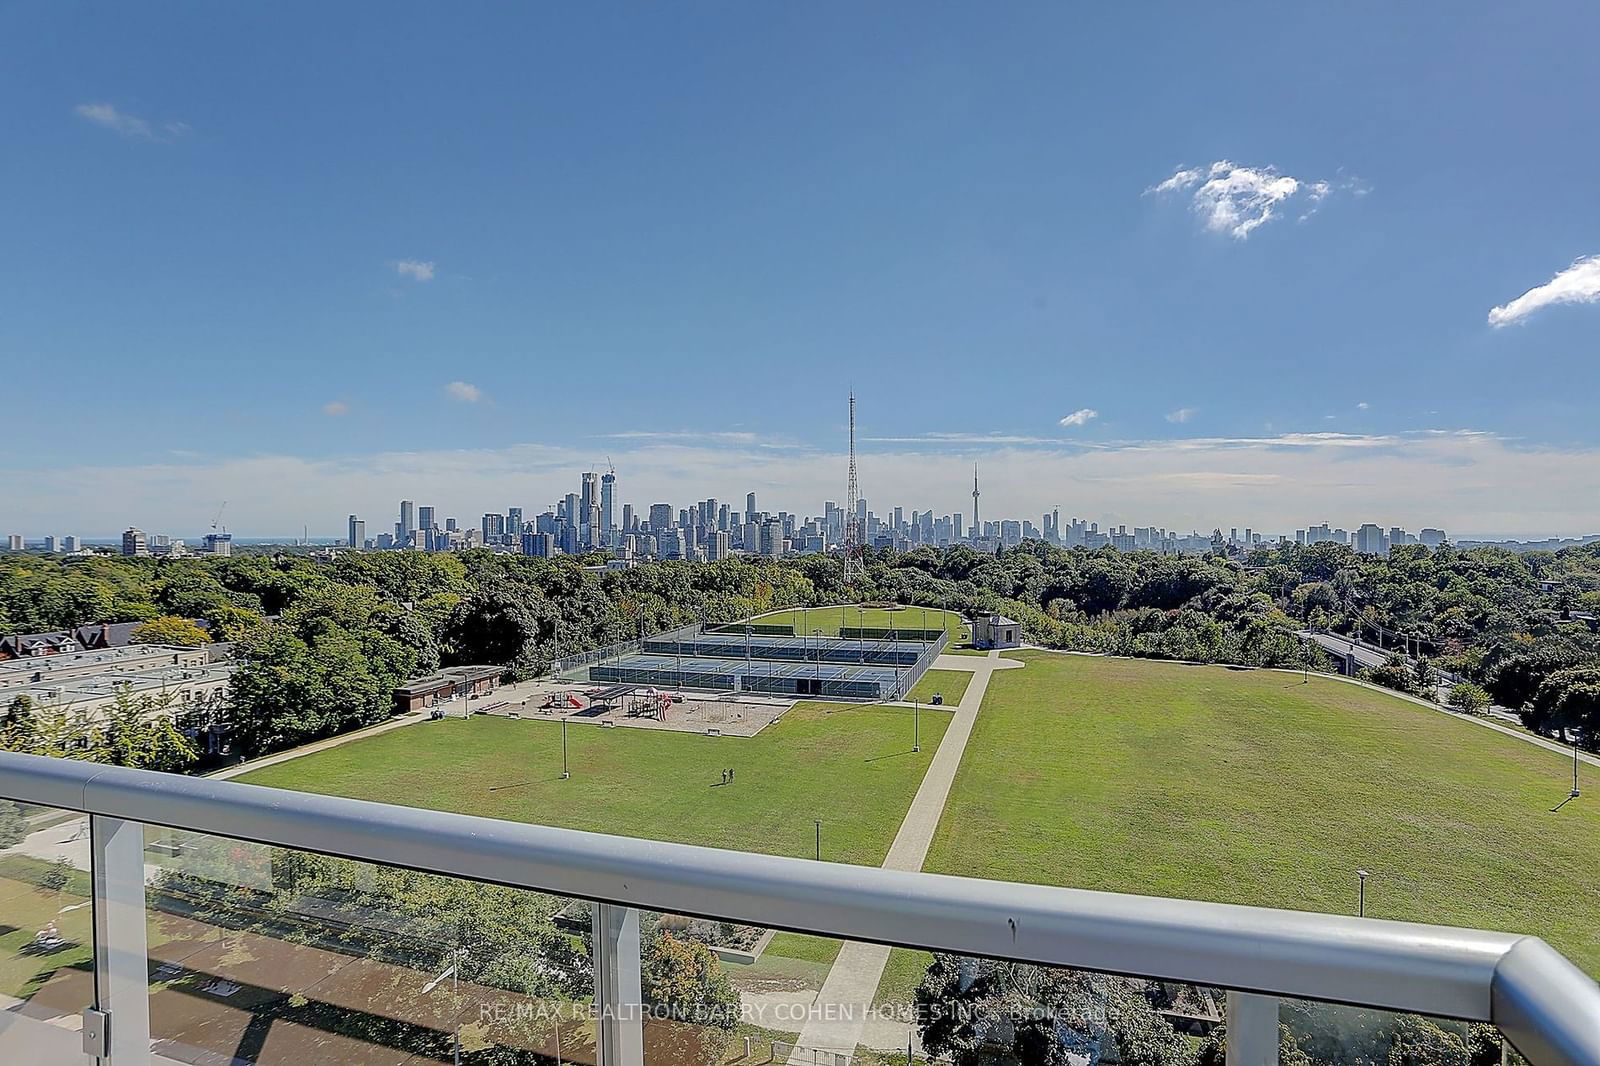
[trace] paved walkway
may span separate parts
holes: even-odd
[[[923,779],[883,864],[884,868],[911,871],[921,870],[992,674],[997,669],[1021,668],[1026,664],[991,653],[987,656],[941,656],[935,665],[942,669],[964,669],[974,673]],[[857,1049],[872,1013],[878,987],[891,949],[882,945],[846,940],[824,982],[788,1062],[792,1066],[812,1066],[815,1052],[830,1052],[850,1058]],[[906,1024],[897,1022],[894,1046],[904,1046]]]

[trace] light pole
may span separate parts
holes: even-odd
[[[567,729],[567,719],[563,716],[562,723],[562,748],[563,768],[561,777],[564,780],[570,777],[568,762]]]
[[[1359,880],[1358,911],[1358,916],[1364,917],[1365,885],[1370,872],[1365,869],[1358,869],[1356,872]]]
[[[1576,730],[1574,731],[1573,738],[1573,783],[1569,798],[1577,799],[1580,795],[1579,780],[1579,750]]]
[[[821,829],[822,823],[820,819],[814,820],[815,828],[815,857],[817,861],[821,861],[821,852],[820,848],[821,842]]]
[[[914,753],[920,752],[920,699],[914,702],[914,745],[913,749]]]

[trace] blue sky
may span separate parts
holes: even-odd
[[[1315,521],[1437,524],[1479,534],[1600,530],[1600,430],[1594,417],[1600,266],[1513,302],[1600,250],[1594,4],[1381,4],[1134,7],[883,4],[476,8],[417,5],[10,5],[0,11],[0,178],[6,253],[0,257],[0,346],[12,385],[0,526],[25,532],[112,532],[127,523],[193,533],[225,497],[239,532],[337,531],[349,509],[379,526],[402,494],[466,517],[512,504],[542,508],[609,453],[631,503],[757,491],[806,514],[843,493],[843,394],[860,396],[863,486],[875,504],[958,509],[972,461],[984,464],[990,514],[1061,508],[1100,521],[1290,529]]]

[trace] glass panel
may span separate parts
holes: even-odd
[[[644,1002],[644,1060],[651,1066],[714,1066],[721,1063],[782,1063],[797,1038],[806,1011],[816,997],[839,941],[785,934],[756,926],[646,911],[641,915],[641,985]]]
[[[0,1063],[87,1063],[81,1049],[81,1013],[94,1002],[93,918],[91,905],[90,846],[87,815],[0,800]]]
[[[687,1017],[679,1022],[679,1042],[646,1041],[648,1066],[698,1066],[739,1060],[801,1066],[900,1066],[911,1061],[1003,1066],[1225,1066],[1231,1007],[1239,1007],[1237,1040],[1264,1039],[1267,1057],[1276,1052],[1282,1066],[1488,1066],[1521,1060],[1492,1026],[1295,1000],[1233,998],[1222,988],[1029,965],[780,933],[755,937],[749,961],[717,949],[724,957],[692,991],[700,1003],[717,1002],[731,989],[741,1004],[737,1022],[723,1025]],[[653,935],[697,939],[719,923],[695,922],[680,930],[672,920],[662,920]],[[652,949],[645,949],[645,998],[652,1002]],[[717,933],[738,935],[734,925]],[[692,1030],[699,1046],[683,1037]],[[658,995],[650,1008],[660,1014]]]
[[[189,833],[148,829],[145,853],[153,871],[147,896],[153,1048],[157,1053],[182,1060],[282,1064],[442,1061],[509,1063],[595,1061],[589,904],[584,901]]]

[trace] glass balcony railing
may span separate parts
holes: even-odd
[[[1524,1059],[1536,1066],[1600,1066],[1600,987],[1540,940],[1509,934],[927,875],[621,838],[207,780],[0,753],[0,797],[17,806],[0,866],[0,1063],[79,1064],[553,1063],[604,1066],[884,1066],[905,1062],[1158,1066],[1485,1066]]]

